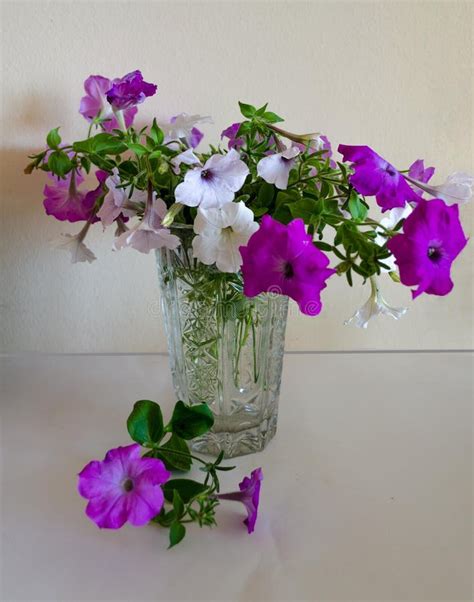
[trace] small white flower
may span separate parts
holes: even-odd
[[[288,184],[289,174],[294,164],[294,160],[297,155],[300,154],[300,150],[296,146],[292,146],[281,152],[270,155],[261,159],[257,165],[257,169],[258,175],[264,179],[268,183],[273,184],[279,189],[283,190],[287,188]]]
[[[346,325],[353,325],[359,328],[367,328],[369,320],[373,317],[381,314],[390,316],[396,320],[400,319],[409,309],[405,307],[397,308],[389,306],[385,301],[379,290],[375,277],[370,277],[371,289],[371,295],[365,304],[350,318],[343,323]]]
[[[247,165],[240,159],[240,155],[234,148],[224,155],[216,154],[211,156],[203,166],[188,170],[183,181],[175,188],[175,200],[181,204],[193,207],[199,206],[204,209],[220,207],[233,200],[237,191],[242,187],[249,172]]]
[[[165,141],[179,140],[183,141],[193,148],[197,146],[202,136],[195,126],[201,123],[213,123],[211,116],[189,115],[185,113],[181,113],[169,119],[171,120],[167,123],[161,123],[159,124],[165,135]]]
[[[242,262],[242,258],[239,250],[239,246],[245,246],[252,235],[258,230],[259,226],[254,220],[254,213],[241,201],[237,203],[228,203],[221,208],[199,209],[194,224],[194,230],[197,235],[193,240],[193,255],[207,266],[215,263],[218,269],[223,272],[235,273],[239,271]]]
[[[51,241],[51,245],[55,248],[70,252],[72,263],[86,262],[91,263],[96,260],[96,256],[94,254],[83,242],[90,226],[90,222],[88,222],[77,235],[72,235],[67,233],[61,234],[58,239]]]
[[[380,246],[384,246],[388,240],[383,234],[384,228],[390,230],[394,228],[401,219],[405,219],[414,211],[408,202],[404,207],[397,207],[390,210],[383,219],[380,220],[380,224],[383,228],[376,228],[375,231],[377,235],[374,240],[375,243]],[[383,259],[383,263],[387,265],[389,269],[381,268],[382,272],[397,272],[397,267],[394,256],[391,255],[387,258]]]
[[[186,165],[200,165],[201,163],[199,158],[194,154],[193,149],[190,148],[176,156],[170,161],[172,165],[173,170],[175,174],[180,174],[180,166],[183,162]]]
[[[104,198],[103,203],[97,214],[104,227],[110,226],[120,214],[131,217],[136,213],[126,206],[133,203],[146,201],[146,193],[143,191],[135,190],[131,198],[129,198],[130,190],[129,188],[120,187],[121,182],[118,169],[114,168],[112,174],[105,181],[108,191]]]
[[[470,201],[474,193],[474,176],[466,173],[456,172],[448,176],[448,177],[442,185],[430,185],[407,178],[419,188],[436,198],[442,199],[447,205],[460,204],[464,204]]]
[[[124,232],[116,238],[114,246],[117,251],[126,246],[131,247],[143,253],[149,253],[151,250],[161,248],[176,249],[180,244],[180,240],[167,229],[162,227],[162,220],[166,214],[167,210],[166,205],[162,199],[154,199],[149,206],[147,206],[142,221],[134,227]]]

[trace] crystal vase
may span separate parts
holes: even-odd
[[[194,259],[191,247],[192,230],[173,228],[173,234],[179,234],[183,244],[174,251],[165,249],[156,251],[162,309],[168,344],[170,364],[175,391],[178,398],[188,404],[207,403],[216,417],[212,431],[194,440],[191,447],[196,451],[212,455],[223,451],[226,457],[242,455],[262,450],[275,434],[276,430],[288,303],[287,297],[273,294],[264,294],[251,299],[243,295],[240,274],[225,274]]]

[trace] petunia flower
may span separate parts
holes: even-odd
[[[193,115],[189,115],[185,113],[181,113],[172,117],[168,123],[160,123],[160,126],[164,133],[166,141],[180,140],[192,148],[196,148],[202,139],[204,134],[195,126],[200,123],[212,123],[212,118],[209,116]]]
[[[101,220],[104,227],[110,226],[119,216],[126,218],[133,217],[136,212],[133,207],[133,203],[141,202],[146,203],[146,192],[135,189],[131,199],[129,187],[121,187],[121,182],[118,169],[113,167],[112,174],[107,177],[105,181],[108,191],[104,198],[103,204],[97,213],[97,217]]]
[[[397,320],[401,318],[409,309],[405,307],[396,308],[388,305],[380,292],[375,276],[370,278],[371,289],[371,293],[369,298],[363,306],[355,312],[353,316],[344,322],[345,325],[354,325],[359,328],[367,328],[369,320],[378,315],[387,315]]]
[[[242,187],[249,172],[247,165],[241,160],[239,154],[234,148],[224,155],[218,154],[212,155],[203,166],[192,169],[187,172],[183,182],[178,185],[175,190],[175,198],[178,203],[193,207],[200,206],[205,209],[222,206],[227,203],[233,201],[236,192]]]
[[[374,195],[379,206],[385,211],[397,207],[404,207],[407,202],[418,202],[421,197],[414,192],[405,179],[393,166],[367,146],[350,146],[341,144],[338,148],[345,161],[351,162],[355,172],[350,177],[350,182],[360,194],[370,196]]]
[[[114,246],[116,250],[126,247],[131,247],[141,252],[146,254],[155,249],[161,248],[176,249],[180,244],[180,239],[175,235],[171,234],[170,230],[162,226],[162,221],[168,211],[165,202],[161,199],[153,199],[150,203],[148,201],[142,221],[134,227],[124,232],[116,238]]]
[[[51,178],[52,183],[44,187],[44,193],[45,197],[43,202],[46,213],[53,216],[60,221],[68,221],[72,222],[83,221],[87,221],[91,216],[95,201],[94,196],[89,195],[84,191],[78,189],[78,186],[83,182],[83,178],[81,174],[75,170],[72,170],[65,179]]]
[[[142,526],[146,524],[160,512],[164,502],[164,495],[161,487],[171,476],[160,459],[140,457],[140,447],[137,443],[127,446],[109,450],[103,461],[93,461],[86,465],[79,475],[78,490],[81,496],[89,500],[86,509],[86,515],[101,528],[120,529],[127,521],[136,526]]]
[[[172,166],[173,171],[176,175],[180,173],[180,164],[191,165],[200,165],[201,163],[200,159],[195,155],[192,148],[189,148],[172,158],[170,162]]]
[[[123,111],[139,104],[143,103],[146,98],[154,95],[158,87],[154,84],[145,82],[141,73],[138,69],[120,78],[114,79],[110,88],[107,92],[107,100],[115,111]]]
[[[291,146],[281,152],[272,154],[261,159],[257,165],[257,174],[261,177],[268,183],[273,184],[278,188],[282,190],[286,189],[288,185],[289,174],[294,165],[296,156],[300,154],[299,148],[295,146]]]
[[[449,176],[443,184],[439,185],[428,185],[423,182],[416,179],[410,180],[415,185],[422,190],[437,198],[442,199],[447,205],[460,204],[464,204],[470,201],[474,193],[474,176],[466,173],[456,172]]]
[[[243,521],[247,528],[249,535],[254,531],[256,522],[258,516],[258,512],[261,484],[263,477],[263,472],[261,468],[257,468],[251,472],[250,477],[245,477],[239,484],[239,491],[222,494],[217,494],[216,498],[223,500],[239,501],[244,504],[247,512],[247,518]]]
[[[314,316],[320,313],[322,306],[320,298],[321,291],[326,287],[326,279],[336,272],[328,267],[329,260],[325,254],[314,245],[311,236],[306,233],[303,220],[299,218],[291,221],[287,226],[264,214],[259,230],[250,239],[247,246],[239,248],[243,259],[242,270],[244,285],[244,294],[250,298],[264,292],[270,292],[287,295],[297,302],[301,311],[305,314]]]
[[[57,249],[64,250],[70,253],[72,263],[86,262],[91,263],[96,260],[96,257],[92,251],[85,245],[84,240],[92,222],[88,221],[78,234],[73,235],[66,233],[61,234],[59,238],[52,241],[51,246]]]
[[[110,89],[113,82],[108,78],[98,75],[92,75],[84,81],[84,87],[86,94],[81,100],[80,105],[79,112],[90,122],[97,118],[100,122],[103,129],[109,132],[120,127],[119,123],[111,105],[107,99],[107,93]],[[137,108],[132,106],[123,111],[120,116],[120,120],[124,122],[125,128],[130,127],[133,123],[134,118],[137,112]]]
[[[421,201],[403,224],[403,233],[395,236],[387,242],[387,247],[394,256],[399,269],[401,282],[408,286],[418,285],[417,289],[411,293],[414,299],[423,292],[436,295],[446,295],[453,289],[453,283],[450,277],[451,264],[467,243],[459,218],[459,210],[458,205],[448,206],[442,199],[436,199],[429,201]]]
[[[386,216],[380,220],[381,228],[377,227],[375,231],[377,235],[374,239],[374,242],[381,247],[387,243],[387,237],[384,235],[385,231],[394,229],[401,219],[406,219],[411,214],[413,210],[410,204],[406,204],[406,207],[397,207],[390,210]],[[381,271],[386,272],[393,272],[397,271],[397,267],[395,263],[395,259],[392,254],[390,257],[383,259],[383,263],[387,265],[389,269],[381,267]]]
[[[259,226],[254,220],[254,213],[241,201],[237,203],[228,203],[221,208],[212,208],[208,209],[198,208],[198,212],[194,222],[194,231],[197,235],[192,242],[194,256],[207,266],[215,263],[217,268],[222,272],[237,273],[243,261],[238,247],[246,245],[250,237],[257,231]]]
[[[228,148],[230,149],[235,148],[233,149],[239,150],[245,143],[244,137],[237,137],[237,133],[241,125],[241,122],[235,122],[221,132],[221,139],[228,138]]]
[[[408,174],[409,177],[423,183],[427,183],[433,175],[435,171],[434,167],[425,167],[423,159],[418,159],[409,167]]]

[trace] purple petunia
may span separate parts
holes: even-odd
[[[46,213],[53,216],[60,221],[67,221],[71,222],[86,221],[92,219],[93,210],[97,199],[97,194],[102,184],[99,179],[99,188],[88,193],[78,190],[78,186],[83,180],[82,174],[73,169],[65,179],[52,178],[52,183],[44,186],[44,193],[45,197],[43,202]]]
[[[414,299],[423,292],[442,296],[447,294],[453,289],[453,283],[450,277],[451,264],[467,243],[459,218],[458,205],[448,206],[442,199],[435,199],[430,201],[421,201],[406,219],[403,225],[403,233],[395,236],[387,242],[387,247],[394,256],[399,269],[401,282],[408,286],[418,285],[417,289],[411,293]]]
[[[404,207],[407,202],[418,202],[421,197],[414,192],[405,179],[393,166],[367,146],[350,146],[341,144],[338,148],[345,161],[351,162],[355,172],[350,177],[350,182],[360,194],[370,196],[375,195],[378,205],[385,211],[397,207]]]
[[[140,71],[136,70],[120,78],[113,80],[111,88],[107,92],[107,100],[115,111],[120,111],[128,109],[142,103],[146,98],[155,94],[158,87],[154,84],[145,82]]]
[[[231,125],[225,129],[221,133],[221,138],[228,138],[228,148],[230,149],[235,148],[233,149],[239,150],[245,143],[244,137],[238,137],[237,134],[241,124],[240,122],[236,122]]]
[[[244,285],[244,294],[250,298],[264,292],[270,292],[287,295],[297,302],[301,311],[305,314],[313,316],[320,313],[322,306],[320,298],[321,291],[326,287],[326,279],[336,272],[328,267],[330,261],[325,254],[314,245],[311,236],[307,234],[303,220],[298,218],[285,225],[264,214],[260,228],[250,239],[246,247],[239,247],[243,259],[242,270]]]
[[[164,495],[161,487],[171,476],[160,459],[140,457],[140,446],[135,444],[124,447],[120,447],[108,451],[103,461],[93,461],[86,465],[79,475],[78,490],[81,496],[89,500],[86,509],[87,516],[101,528],[120,529],[127,521],[136,526],[142,526],[146,524],[160,512],[164,502]]]
[[[119,129],[119,123],[107,98],[107,94],[113,83],[110,79],[99,75],[92,75],[84,81],[84,87],[86,94],[81,100],[80,105],[79,112],[90,122],[97,118],[100,120],[103,129],[110,132],[114,129]],[[137,112],[137,108],[133,106],[123,111],[122,115],[126,129],[133,124],[134,118]]]
[[[258,511],[261,483],[263,479],[263,472],[261,468],[258,468],[253,470],[250,477],[245,477],[239,484],[239,491],[223,494],[218,494],[216,498],[225,500],[238,501],[243,503],[247,511],[247,518],[243,521],[246,526],[250,535],[254,530],[258,514]]]

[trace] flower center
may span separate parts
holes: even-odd
[[[289,262],[285,262],[284,266],[283,267],[283,274],[286,279],[291,279],[294,275],[294,270],[292,264]]]
[[[122,485],[125,492],[130,492],[134,489],[134,485],[132,479],[128,478],[123,482],[123,485]]]
[[[431,261],[435,263],[439,262],[442,258],[443,256],[442,249],[439,247],[433,246],[429,246],[428,249],[427,253],[428,257]]]
[[[212,179],[213,175],[211,170],[207,169],[203,169],[200,174],[202,179],[209,181]]]

